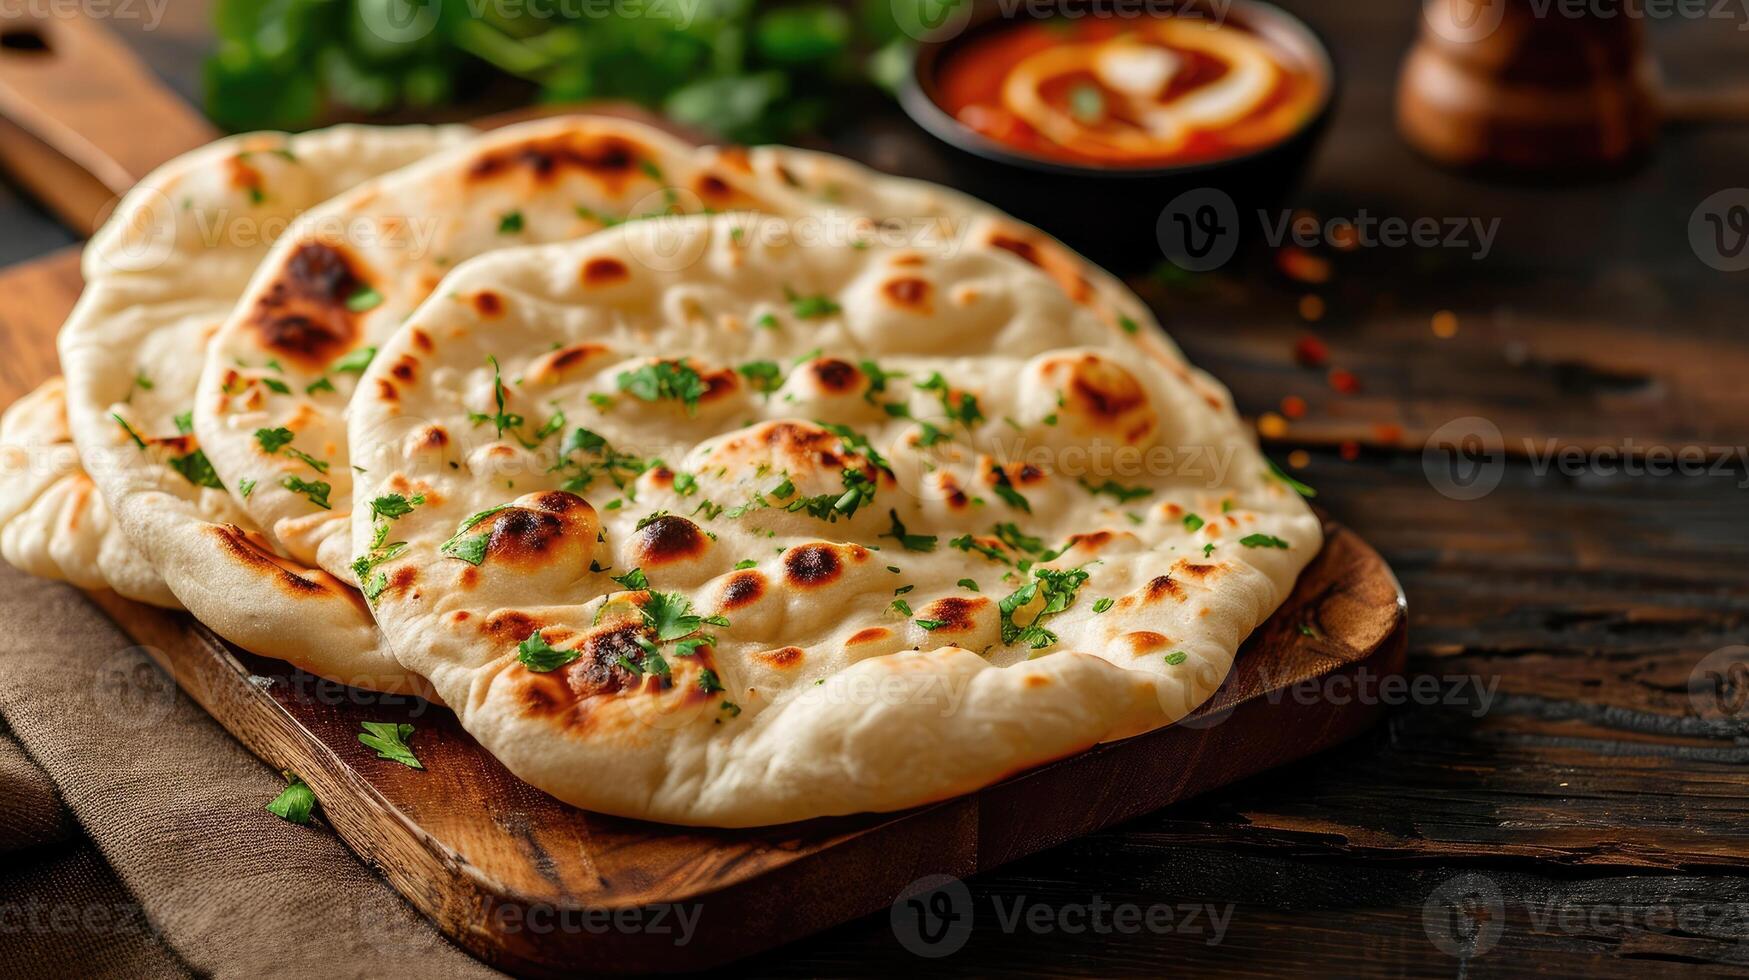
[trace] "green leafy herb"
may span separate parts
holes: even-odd
[[[1112,608],[1114,601],[1111,597],[1103,597],[1095,601],[1092,608],[1095,614],[1102,614]]]
[[[800,319],[810,319],[830,316],[841,311],[840,305],[824,295],[802,296],[786,286],[785,294],[790,303],[793,314]]]
[[[998,465],[991,470],[995,482],[993,488],[994,492],[1010,506],[1031,514],[1030,503],[1014,487],[1006,471]]]
[[[1261,533],[1254,533],[1241,539],[1239,543],[1243,546],[1249,548],[1272,548],[1285,550],[1289,548],[1288,543],[1278,537]]]
[[[189,454],[167,460],[168,465],[192,484],[213,489],[226,489],[204,451],[197,449]]]
[[[932,535],[917,535],[909,534],[897,514],[896,509],[889,510],[891,522],[891,529],[879,536],[896,538],[906,550],[921,552],[931,552],[936,549],[939,537]]]
[[[414,769],[424,769],[409,745],[407,740],[414,734],[414,726],[406,723],[362,722],[363,733],[358,734],[357,739],[366,746],[376,751],[378,758],[399,763]]]
[[[1165,655],[1165,659],[1166,663],[1173,666],[1181,665],[1188,659],[1187,654],[1182,651],[1174,651]]]
[[[940,629],[945,626],[949,625],[948,621],[929,619],[916,619],[915,622],[919,626],[927,631],[934,631]]]
[[[193,433],[193,428],[192,411],[175,414],[177,415],[173,416],[173,422],[179,434],[187,435]]]
[[[1085,479],[1080,479],[1080,485],[1090,493],[1096,496],[1101,495],[1108,495],[1113,497],[1121,503],[1127,503],[1134,500],[1152,496],[1155,490],[1145,487],[1130,487],[1119,484],[1109,479],[1096,486]]]
[[[521,233],[525,227],[525,219],[523,213],[519,210],[514,210],[505,214],[501,217],[498,229],[499,234],[504,235]]]
[[[489,355],[487,359],[493,370],[493,389],[496,412],[492,415],[475,412],[469,412],[470,422],[475,425],[489,422],[494,425],[496,433],[500,438],[507,429],[512,430],[521,426],[524,422],[523,415],[505,412],[506,402],[506,389],[502,381],[501,369],[496,357]]]
[[[440,554],[479,566],[483,561],[490,536],[488,531],[472,535],[468,534],[475,526],[510,507],[506,504],[490,508],[471,515],[459,524],[455,533],[439,547]]]
[[[259,379],[263,385],[276,394],[287,395],[291,393],[290,387],[283,381],[273,378],[264,377]]]
[[[1206,522],[1197,513],[1188,513],[1182,518],[1182,522],[1187,531],[1195,532],[1204,527]]]
[[[998,603],[1003,643],[1024,644],[1035,650],[1043,649],[1057,642],[1058,637],[1044,626],[1045,621],[1067,609],[1073,602],[1079,590],[1088,578],[1088,573],[1080,569],[1063,570],[1035,568],[1033,572],[1034,580],[1025,584]],[[1043,604],[1029,622],[1022,624],[1016,621],[1015,614],[1042,596]]]
[[[306,825],[311,821],[312,812],[317,801],[313,792],[299,777],[287,772],[285,776],[288,780],[288,785],[265,807],[269,812],[286,821],[298,824]]]
[[[955,393],[939,372],[935,372],[916,386],[919,390],[930,391],[936,393],[947,417],[970,429],[983,422],[984,418],[976,396],[968,392]]]
[[[706,668],[701,671],[698,678],[698,685],[701,691],[706,694],[721,692],[724,688],[713,670]]]
[[[280,484],[289,491],[303,495],[313,504],[325,510],[332,510],[329,497],[332,488],[329,483],[321,481],[305,481],[295,476],[288,476]]]
[[[377,352],[377,347],[364,347],[350,352],[338,359],[330,365],[329,371],[335,373],[343,373],[362,374],[368,367]]]
[[[111,413],[111,417],[123,430],[129,438],[139,449],[143,450],[147,448],[147,444],[126,420],[117,413]]]
[[[249,498],[257,485],[257,480],[250,478],[244,478],[239,481],[238,489],[241,496],[245,499]]]
[[[666,399],[683,402],[689,415],[696,412],[698,402],[708,389],[698,372],[687,364],[667,360],[651,363],[630,372],[621,372],[616,379],[617,388],[647,402],[654,402]]]
[[[1304,483],[1296,479],[1284,471],[1272,460],[1265,458],[1271,475],[1276,479],[1306,498],[1313,498],[1317,496],[1317,491]]]
[[[748,381],[753,390],[768,395],[778,389],[783,384],[783,370],[775,361],[759,360],[743,364],[737,369]]]
[[[970,590],[976,592],[980,591],[978,584],[975,580],[968,578],[961,578],[957,583],[959,586]]]
[[[541,673],[549,672],[577,660],[581,655],[581,651],[576,649],[560,650],[549,645],[538,629],[518,644],[518,661],[530,671]]]
[[[384,301],[384,297],[379,291],[368,285],[362,285],[345,300],[346,309],[355,313],[365,313],[381,305]],[[337,365],[334,370],[343,370]]]

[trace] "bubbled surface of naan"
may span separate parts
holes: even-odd
[[[381,557],[366,578],[377,616],[403,664],[428,677],[473,735],[525,780],[583,808],[671,822],[737,826],[904,807],[965,792],[1030,766],[1183,718],[1219,686],[1242,639],[1278,605],[1322,542],[1317,517],[1269,471],[1218,386],[1185,368],[1169,344],[1073,298],[1049,271],[1007,249],[856,243],[802,247],[748,215],[638,222],[570,245],[497,253],[464,266],[386,345],[362,380],[350,419],[359,515],[386,494],[417,502],[401,515],[353,524],[354,553]],[[1054,643],[1004,642],[1000,603],[1041,569],[1088,575],[1048,626]],[[657,362],[697,377],[696,402],[636,397],[619,380]],[[700,627],[714,641],[680,653],[650,627],[678,599],[720,624]],[[538,642],[576,656],[555,671],[530,670],[517,651],[538,632]],[[853,512],[792,510],[791,501],[832,500],[855,485],[868,494]],[[690,262],[648,262],[658,237]],[[650,644],[663,652],[668,678],[644,670]],[[477,564],[443,549],[473,537]],[[649,587],[615,582],[637,568]]]

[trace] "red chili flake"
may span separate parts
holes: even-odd
[[[1329,355],[1328,349],[1324,342],[1315,336],[1309,334],[1302,337],[1296,344],[1294,350],[1294,359],[1300,364],[1307,367],[1321,367],[1327,363]]]
[[[1281,402],[1281,414],[1289,419],[1298,419],[1304,417],[1307,411],[1307,404],[1304,398],[1294,395],[1290,395],[1283,398]]]
[[[1295,281],[1303,284],[1316,285],[1328,283],[1332,277],[1332,267],[1328,260],[1295,246],[1290,246],[1279,250],[1276,254],[1277,265],[1282,274]]]
[[[1394,445],[1401,441],[1403,436],[1402,426],[1392,423],[1379,423],[1374,425],[1373,430],[1375,437],[1381,444]]]
[[[1345,461],[1351,462],[1358,459],[1361,452],[1361,448],[1358,442],[1352,440],[1342,441],[1339,447],[1339,455]]]
[[[1333,369],[1328,376],[1328,381],[1332,388],[1341,394],[1350,395],[1358,393],[1361,389],[1361,385],[1357,377],[1352,373],[1343,369]]]

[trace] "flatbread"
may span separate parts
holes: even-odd
[[[467,264],[381,348],[351,404],[350,437],[356,463],[354,543],[366,592],[398,658],[432,683],[474,737],[524,780],[584,809],[685,824],[741,826],[909,806],[966,792],[1028,767],[1181,719],[1219,687],[1242,640],[1279,605],[1322,541],[1318,519],[1266,465],[1237,416],[1149,338],[1072,301],[1055,280],[1008,250],[851,241],[798,245],[793,223],[732,214],[638,222],[566,245],[496,253]]]
[[[231,487],[251,480],[252,494],[232,496],[283,554],[351,582],[351,469],[348,464],[344,414],[360,365],[439,284],[445,274],[462,261],[497,249],[577,238],[627,218],[666,211],[725,210],[764,203],[712,170],[695,148],[647,125],[611,117],[578,115],[501,129],[470,145],[332,201],[307,215],[278,245],[209,349],[195,416],[196,432],[218,472]],[[280,447],[258,434],[282,429],[292,438]]]
[[[0,557],[27,573],[93,590],[110,588],[125,597],[170,609],[180,605],[158,574],[133,547],[112,518],[106,504],[83,469],[67,423],[64,380],[57,375],[9,407],[0,419]]]
[[[382,690],[424,690],[387,654],[357,594],[329,576],[283,559],[270,548],[225,491],[190,428],[195,388],[209,335],[223,322],[276,237],[299,213],[353,186],[474,136],[467,128],[371,128],[346,126],[300,136],[254,134],[226,139],[176,159],[152,174],[127,196],[84,254],[85,291],[59,338],[70,428],[84,465],[129,540],[184,605],[217,633],[251,651],[279,658],[345,683]]]

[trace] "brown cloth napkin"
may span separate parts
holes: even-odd
[[[73,975],[142,976],[500,977],[449,943],[324,827],[287,824],[263,808],[284,787],[281,776],[256,760],[171,683],[125,634],[69,587],[35,580],[0,564],[0,712],[17,745],[0,745],[0,865],[16,870],[0,872],[0,977],[29,979]]]

